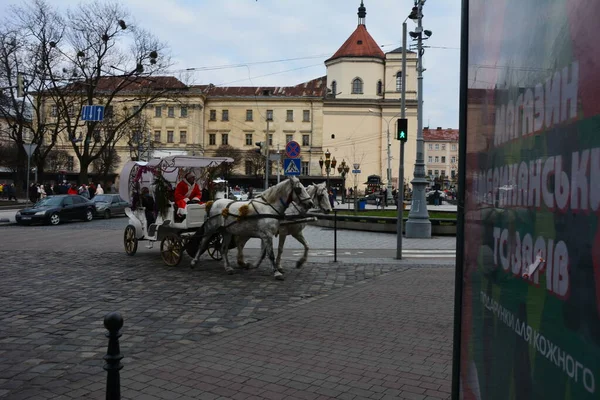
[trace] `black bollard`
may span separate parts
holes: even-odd
[[[120,353],[119,338],[121,335],[120,330],[123,325],[123,318],[118,312],[108,313],[104,318],[104,326],[109,331],[106,335],[109,339],[107,353],[103,358],[106,362],[103,367],[107,372],[106,400],[121,400],[120,387],[120,371],[123,367],[120,362],[123,357]]]
[[[337,262],[337,210],[334,209],[334,262]]]

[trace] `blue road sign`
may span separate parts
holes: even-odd
[[[352,169],[352,173],[356,174],[361,173],[361,170],[357,169],[353,170]]]
[[[284,159],[284,175],[289,176],[296,176],[300,175],[301,171],[301,161],[302,160],[298,159],[286,158],[288,159]]]
[[[104,119],[104,115],[105,107],[101,105],[86,105],[82,107],[81,120],[84,121],[101,121]]]
[[[295,141],[291,141],[287,143],[286,148],[286,154],[288,158],[290,158],[294,159],[299,157],[300,155],[301,149],[299,144]]]

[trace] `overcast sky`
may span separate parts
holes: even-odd
[[[244,86],[290,86],[325,75],[324,61],[336,52],[357,26],[357,10],[361,0],[119,0],[130,12],[138,25],[149,30],[170,46],[174,63],[173,74],[178,75],[182,69],[247,64],[243,67],[198,71],[191,74],[191,83]],[[428,0],[424,9],[424,28],[433,31],[424,59],[424,126],[458,128],[459,47],[460,43],[460,0]],[[363,0],[367,9],[366,28],[385,53],[402,45],[402,21],[410,12],[415,0]],[[79,4],[77,0],[48,0],[52,4],[64,7]],[[19,3],[13,0],[1,0],[0,11],[5,10],[7,5]],[[417,25],[413,21],[408,20],[409,32]],[[293,59],[289,61],[265,63],[260,62]]]

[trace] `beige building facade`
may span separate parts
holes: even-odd
[[[444,187],[450,187],[455,185],[457,180],[458,166],[458,156],[459,158],[458,148],[459,132],[455,129],[444,129],[440,127],[434,129],[424,128],[423,132],[425,147],[425,165],[426,173],[430,180],[440,178],[444,183]]]
[[[383,184],[387,183],[388,160],[391,168],[391,184],[398,187],[400,142],[396,139],[397,121],[401,114],[402,73],[406,80],[406,114],[409,130],[409,139],[405,147],[405,182],[412,180],[416,151],[417,113],[417,58],[415,52],[407,51],[407,68],[402,71],[402,50],[398,49],[385,53],[368,32],[366,26],[366,8],[361,4],[356,28],[335,54],[325,61],[326,75],[294,86],[282,87],[225,87],[210,85],[188,86],[171,94],[168,98],[154,100],[145,106],[141,114],[144,124],[143,138],[132,144],[130,140],[122,139],[116,147],[123,164],[138,152],[135,147],[146,148],[151,144],[151,156],[158,157],[173,154],[215,155],[222,145],[231,146],[243,156],[256,151],[256,142],[269,141],[270,151],[284,153],[285,145],[292,139],[301,145],[302,175],[306,177],[325,177],[325,171],[318,165],[327,150],[340,163],[344,160],[353,170],[353,164],[360,165],[360,174],[347,176],[346,186],[351,186],[356,177],[359,189],[363,189],[368,176],[379,175]],[[114,100],[115,108],[123,109],[134,106],[131,102],[132,93],[127,93]],[[255,173],[243,159],[233,173],[241,177]],[[339,173],[332,169],[332,181],[339,185],[341,181]],[[74,172],[78,171],[77,158],[73,156],[73,161],[70,165]],[[73,152],[68,142],[63,148]]]

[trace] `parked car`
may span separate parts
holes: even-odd
[[[91,201],[95,204],[96,208],[96,215],[101,216],[108,219],[114,216],[121,215],[125,215],[125,208],[130,207],[130,203],[121,198],[118,194],[101,194],[93,197]]]
[[[92,221],[96,208],[94,203],[82,196],[76,195],[53,195],[40,200],[31,207],[18,211],[15,216],[16,222],[19,224],[48,223],[52,225],[57,225],[64,221],[73,220],[77,220]]]
[[[243,201],[248,200],[248,194],[241,191],[231,191],[229,195],[229,198],[238,201]]]

